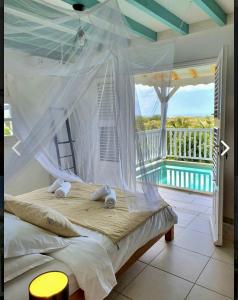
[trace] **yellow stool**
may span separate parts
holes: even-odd
[[[52,272],[47,272],[42,274],[38,276],[32,280],[29,286],[29,300],[47,300],[45,299],[54,300],[68,300],[69,298],[69,286],[68,279],[67,275],[62,272],[54,271],[50,271]]]

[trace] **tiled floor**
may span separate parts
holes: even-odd
[[[233,273],[233,242],[225,239],[223,247],[214,247],[212,240],[210,225],[209,220],[212,209],[212,199],[208,196],[188,193],[162,188],[161,193],[165,199],[174,209],[178,216],[179,220],[178,225],[175,225],[175,238],[173,242],[167,243],[163,239],[158,242],[143,255],[136,264],[129,269],[119,280],[118,284],[113,291],[107,298],[107,300],[181,300],[185,299],[190,300],[226,300],[233,299],[234,282]]]

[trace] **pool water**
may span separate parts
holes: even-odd
[[[176,162],[165,162],[156,164],[152,167],[147,168],[146,175],[149,181],[154,184],[163,185],[182,189],[186,189],[194,191],[210,193],[213,192],[212,171],[212,166],[209,164],[200,164],[196,163]],[[143,176],[139,176],[136,178],[140,181]]]

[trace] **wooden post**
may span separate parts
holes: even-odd
[[[173,240],[174,238],[174,226],[172,226],[170,230],[165,234],[165,238],[166,242],[169,242]]]

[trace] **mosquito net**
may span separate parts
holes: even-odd
[[[141,132],[146,130],[141,119],[142,110],[138,95],[135,91],[134,75],[148,72],[162,72],[159,90],[162,86],[170,87],[170,73],[173,63],[173,44],[144,42],[134,37],[127,23],[126,18],[122,15],[116,0],[109,0],[99,4],[87,11],[80,12],[53,5],[46,1],[30,0],[6,0],[5,8],[5,94],[12,108],[13,130],[18,140],[18,144],[5,163],[5,178],[8,183],[34,158],[52,175],[70,181],[79,181],[117,186],[126,191],[130,191],[137,196],[127,200],[130,211],[156,210],[160,206],[161,198],[156,187],[149,182],[147,164],[153,160],[145,158],[150,150],[145,131],[142,138]],[[158,156],[152,158],[158,160],[163,157],[163,142],[159,142]],[[165,129],[166,104],[161,111],[162,125]]]

